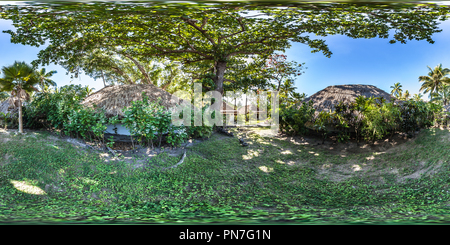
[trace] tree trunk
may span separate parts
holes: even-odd
[[[216,74],[215,79],[214,77],[215,86],[215,90],[219,92],[219,93],[223,95],[223,89],[224,75],[226,68],[227,62],[225,61],[218,61],[215,66]]]
[[[103,71],[103,69],[101,72],[102,78],[104,85],[105,88],[106,86],[104,75]]]
[[[247,115],[248,111],[247,104],[247,96],[246,94],[245,108],[245,120],[247,123]]]
[[[22,133],[23,133],[23,129],[22,114],[22,103],[20,97],[20,96],[18,97],[19,101],[19,132]]]
[[[164,89],[162,90],[166,90],[167,88],[171,83],[171,81],[168,82],[160,88]]]
[[[281,84],[281,80],[278,81],[277,91],[279,92],[280,90]]]
[[[132,81],[130,77],[119,68],[117,67],[111,67],[113,70],[121,76],[125,78],[127,80],[128,84],[134,84],[136,83]]]

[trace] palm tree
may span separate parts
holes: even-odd
[[[450,69],[446,68],[442,68],[442,64],[440,64],[433,69],[432,69],[428,66],[429,71],[428,76],[420,76],[419,78],[419,82],[423,82],[423,83],[419,91],[424,91],[424,93],[429,93],[430,98],[432,94],[441,90],[444,84],[450,84],[450,78],[445,76],[450,75]]]
[[[441,90],[435,93],[431,94],[432,100],[431,98],[430,102],[438,102],[442,103],[443,106],[445,106],[449,103],[450,99],[450,86],[448,85],[444,85]]]
[[[423,95],[419,93],[420,94],[414,94],[412,98],[414,101],[422,101],[422,97]]]
[[[46,91],[46,86],[47,88],[50,86],[57,86],[57,84],[52,80],[49,78],[58,72],[53,70],[47,73],[45,68],[40,69],[42,70],[36,71],[37,78],[39,79],[39,83],[41,90],[42,91]]]
[[[389,87],[392,88],[391,95],[394,95],[396,97],[400,97],[402,92],[402,88],[401,90],[402,84],[401,86],[399,82],[398,82],[394,84],[394,86]]]
[[[3,77],[4,78],[0,78],[0,91],[6,91],[11,92],[11,97],[17,97],[19,104],[19,132],[23,134],[22,109],[22,99],[27,100],[30,98],[29,92],[33,91],[38,91],[34,86],[39,83],[36,73],[32,66],[29,65],[24,62],[20,62],[16,61],[13,65],[9,66],[2,67]]]
[[[403,93],[402,97],[404,100],[408,100],[411,95],[410,94],[408,90],[406,90],[404,94]]]
[[[285,83],[281,83],[278,89],[280,97],[280,99],[281,99],[287,102],[289,101],[289,98],[292,98],[296,92],[295,91],[296,88],[293,81],[289,79],[287,79],[283,82]]]

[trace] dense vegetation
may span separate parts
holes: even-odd
[[[280,128],[282,132],[293,135],[298,134],[306,134],[312,131],[320,134],[324,139],[332,133],[336,135],[337,141],[342,142],[346,141],[352,137],[358,140],[362,139],[373,142],[386,137],[398,132],[411,133],[420,129],[436,125],[447,125],[448,115],[442,111],[442,105],[429,102],[410,100],[397,103],[392,102],[388,102],[381,98],[359,96],[353,103],[347,104],[342,101],[335,105],[335,109],[333,112],[323,111],[315,114],[312,102],[294,105],[280,108]]]
[[[150,102],[147,96],[143,95],[143,101],[134,101],[130,107],[123,109],[125,116],[120,118],[117,116],[109,118],[105,118],[105,113],[96,108],[86,108],[79,103],[87,96],[88,90],[80,85],[67,85],[58,89],[51,93],[38,93],[26,108],[25,113],[25,118],[26,126],[33,129],[43,128],[60,130],[61,133],[75,137],[80,137],[87,140],[96,141],[102,144],[113,143],[104,138],[104,132],[109,124],[113,125],[122,124],[130,131],[132,137],[137,141],[143,145],[154,146],[154,141],[160,146],[164,135],[165,143],[174,146],[178,145],[190,137],[209,137],[212,131],[212,126],[207,126],[187,127],[181,126],[177,127],[172,125],[170,111],[160,105],[158,101]]]

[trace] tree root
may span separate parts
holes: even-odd
[[[231,132],[230,132],[224,128],[220,127],[218,127],[217,130],[218,132],[224,134],[228,136],[232,137],[235,135]]]
[[[106,148],[107,149],[112,153],[114,157],[117,157],[116,153],[109,147],[107,146],[105,146]]]
[[[245,142],[243,138],[240,138],[239,141],[242,146],[248,146],[248,143]]]
[[[171,168],[175,168],[182,163],[183,163],[184,159],[186,156],[186,150],[185,150],[181,159],[178,163],[174,165],[169,167],[163,168],[163,170],[166,170]]]

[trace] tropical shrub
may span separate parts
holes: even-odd
[[[187,134],[184,129],[184,127],[177,127],[171,124],[171,113],[158,102],[150,102],[148,97],[143,93],[143,99],[139,101],[133,101],[131,107],[124,109],[124,117],[121,121],[128,130],[129,130],[132,137],[136,137],[140,143],[144,140],[146,141],[148,145],[154,146],[153,140],[157,140],[160,147],[164,135],[167,135],[166,142],[172,145],[176,145],[183,142],[187,138]]]
[[[401,114],[399,108],[392,102],[387,103],[383,101],[379,102],[374,100],[371,104],[366,107],[363,113],[364,117],[363,121],[362,130],[363,136],[365,140],[374,142],[375,140],[380,139],[390,134],[392,134],[398,129],[399,123],[401,120]]]
[[[210,137],[213,131],[214,126],[208,126],[203,123],[201,126],[194,126],[195,115],[194,110],[191,110],[191,126],[186,126],[185,130],[186,130],[187,137],[192,138],[202,138],[206,137],[206,138]],[[200,116],[203,118],[204,113],[205,115],[206,106],[202,108],[202,113],[197,116]]]
[[[71,112],[68,116],[68,121],[64,123],[64,131],[69,134],[73,135],[80,136],[85,139],[92,141],[93,139],[97,140],[103,144],[105,144],[104,133],[106,129],[109,122],[104,113],[95,113],[94,109],[82,107],[78,109]]]
[[[188,137],[188,135],[185,127],[177,127],[173,126],[169,128],[168,136],[167,134],[166,141],[167,143],[173,146],[176,146],[184,142],[185,142]]]
[[[428,126],[437,125],[435,126],[443,124],[446,119],[446,114],[444,113],[442,104],[438,104],[429,102],[426,104],[427,108],[427,120],[426,122]]]
[[[280,131],[293,135],[298,134],[304,134],[309,131],[305,125],[308,121],[312,121],[314,114],[315,110],[313,107],[313,101],[309,101],[308,103],[303,103],[299,106],[297,105],[285,107],[286,106],[281,106],[279,112],[279,121]]]
[[[335,111],[331,115],[331,119],[330,117],[331,122],[337,130],[339,130],[337,137],[338,142],[344,142],[350,139],[350,129],[355,128],[358,121],[358,117],[355,111],[358,108],[355,102],[348,104],[344,103],[343,101],[339,101],[335,106]]]
[[[409,100],[404,102],[400,107],[402,118],[401,130],[406,133],[417,130],[420,128],[429,127],[438,124],[442,124],[445,120],[446,117],[442,110],[442,105],[437,104],[430,102]]]
[[[154,103],[150,103],[147,96],[143,92],[143,100],[139,101],[133,101],[130,107],[123,109],[124,115],[122,122],[129,131],[132,137],[137,137],[138,141],[141,142],[143,137],[147,143],[153,147],[153,141],[156,137],[157,132],[155,119],[152,115],[153,111],[157,110],[157,105]]]
[[[18,123],[18,119],[16,117],[12,116],[11,117],[11,112],[6,113],[0,112],[0,126],[3,126],[5,130],[6,128],[7,130],[8,124],[11,127]]]
[[[332,114],[326,111],[320,111],[314,121],[314,128],[317,132],[321,134],[322,138],[322,144],[323,144],[329,132],[328,129],[332,122]]]
[[[51,93],[37,93],[29,105],[25,107],[24,114],[24,118],[26,123],[25,126],[29,128],[54,128],[64,130],[64,123],[68,121],[69,114],[73,111],[81,108],[80,102],[87,96],[86,87],[79,85],[75,85],[67,85],[60,88]]]

